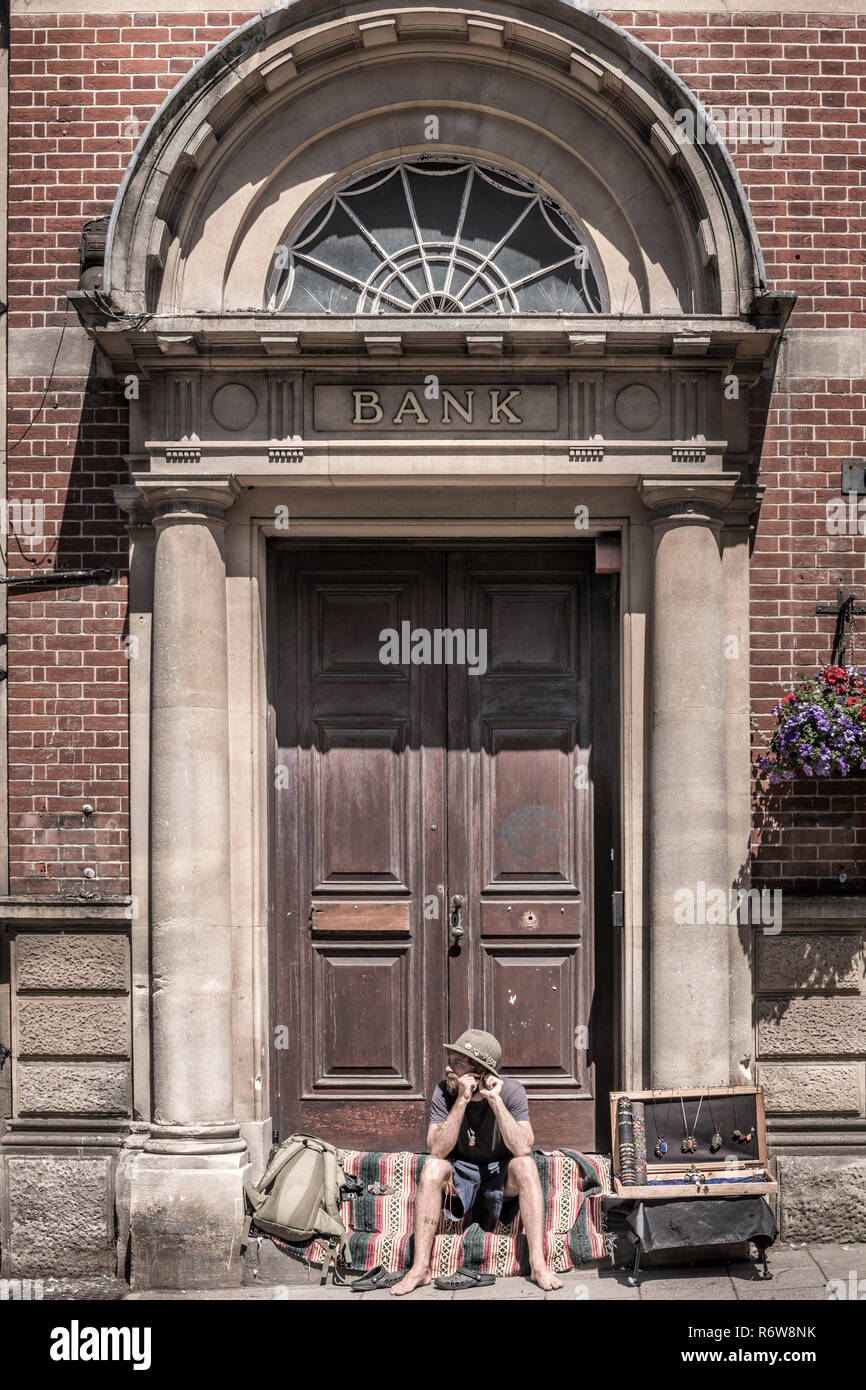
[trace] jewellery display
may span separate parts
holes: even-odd
[[[610,1093],[610,1122],[613,1152],[612,1185],[617,1199],[637,1203],[700,1197],[707,1200],[778,1192],[778,1186],[767,1166],[764,1100],[762,1087],[695,1086],[686,1090],[666,1089]],[[673,1150],[670,1127],[675,1106],[679,1108],[683,1126],[679,1136],[683,1156]],[[744,1103],[747,1128],[741,1127]],[[732,1166],[730,1155],[737,1155]]]
[[[712,1153],[716,1152],[722,1147],[723,1141],[723,1137],[715,1121],[708,1092],[707,1098],[708,1108],[711,1123],[713,1127],[713,1132],[709,1146]]]
[[[635,1151],[635,1178],[638,1185],[646,1184],[647,1178],[646,1120],[644,1102],[632,1101],[633,1122]]]
[[[754,1134],[754,1125],[750,1127],[748,1133],[743,1133],[737,1125],[736,1114],[736,1107],[733,1093],[731,1095],[735,1127],[733,1131],[733,1138],[739,1143],[743,1144],[752,1142]]]
[[[653,1120],[657,1140],[653,1152],[657,1158],[662,1158],[668,1152],[668,1147],[667,1140],[659,1134],[656,1114],[655,1097],[653,1092],[653,1104],[652,1108]],[[671,1100],[668,1105],[667,1113],[664,1122],[663,1127],[665,1134],[667,1133],[671,1109],[674,1100]]]
[[[709,1190],[708,1178],[706,1173],[697,1171],[693,1163],[687,1172],[685,1181],[690,1182],[694,1182],[696,1186],[696,1191],[702,1194],[707,1194]]]
[[[684,1137],[681,1146],[681,1150],[684,1154],[688,1152],[693,1153],[697,1150],[697,1140],[694,1132],[697,1128],[701,1109],[703,1102],[703,1096],[701,1096],[699,1101],[698,1108],[695,1118],[693,1132],[689,1132],[686,1116],[683,1098],[679,1097],[683,1116],[684,1130]]]
[[[634,1119],[631,1102],[628,1097],[623,1096],[618,1099],[616,1120],[618,1134],[620,1165],[620,1176],[623,1186],[632,1186],[636,1184],[636,1157],[634,1127]]]

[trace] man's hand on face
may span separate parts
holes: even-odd
[[[501,1094],[503,1083],[501,1078],[497,1078],[492,1073],[487,1073],[481,1080],[478,1093],[480,1097],[490,1101],[497,1097]]]
[[[472,1073],[468,1072],[458,1078],[458,1093],[460,1098],[466,1101],[471,1100],[479,1084],[479,1078]]]

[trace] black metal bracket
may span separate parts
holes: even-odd
[[[90,583],[109,582],[115,575],[115,569],[108,565],[95,568],[60,571],[37,572],[0,577],[0,583],[10,588],[39,586],[60,588]]]
[[[837,603],[817,605],[814,611],[817,616],[836,616],[836,624],[833,641],[831,664],[835,665],[846,666],[850,638],[848,630],[854,616],[866,615],[866,607],[857,605],[855,593],[848,593],[840,587],[837,591]]]

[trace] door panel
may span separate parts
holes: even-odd
[[[502,1041],[505,1071],[527,1086],[537,1144],[595,1147],[595,1085],[609,1083],[610,1002],[599,1014],[595,980],[594,877],[609,891],[609,845],[594,865],[594,778],[609,776],[614,739],[606,740],[607,768],[594,757],[592,707],[600,704],[611,634],[598,617],[600,591],[586,549],[529,547],[502,550],[273,550],[270,610],[277,785],[273,795],[275,1028],[284,1023],[287,1046],[272,1051],[280,1135],[306,1130],[347,1146],[423,1149],[430,1098],[443,1069],[443,1043],[467,1026],[487,1028]],[[413,628],[483,629],[487,635],[486,669],[479,675],[463,664],[382,666],[380,632],[408,621]],[[451,942],[447,906],[453,894],[464,895],[464,938]],[[606,784],[600,796],[609,814],[614,803]]]
[[[575,553],[487,552],[452,554],[449,565],[449,624],[488,629],[488,670],[475,676],[455,667],[448,672],[449,749],[449,892],[467,896],[466,936],[451,951],[452,1026],[480,1026],[494,1033],[502,1042],[504,1068],[527,1087],[536,1142],[545,1145],[594,1142],[593,1076],[587,1058],[593,953],[592,813],[591,790],[576,790],[576,773],[589,757],[590,576]]]
[[[424,1031],[445,1031],[445,980],[441,930],[425,931],[424,900],[444,883],[444,808],[442,802],[443,682],[437,667],[382,665],[380,632],[410,619],[417,626],[436,622],[441,604],[441,556],[323,552],[322,553],[281,552],[274,568],[272,620],[280,657],[275,682],[278,762],[287,765],[286,790],[275,792],[278,886],[275,910],[278,969],[286,975],[287,1048],[273,1050],[279,1090],[280,1133],[309,1130],[340,1144],[416,1148],[423,1140],[428,1099],[441,1071],[441,1052],[433,1062]],[[297,821],[290,804],[296,786]]]

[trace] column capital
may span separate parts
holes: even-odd
[[[241,485],[233,475],[163,475],[147,473],[133,473],[132,480],[135,491],[141,500],[135,505],[148,511],[155,520],[165,517],[194,521],[223,520],[226,512],[234,503],[241,491]],[[119,506],[125,503],[118,497]]]
[[[709,474],[642,478],[639,484],[639,494],[643,502],[653,513],[653,524],[675,520],[680,523],[720,522],[722,510],[730,501],[740,480],[739,472]]]

